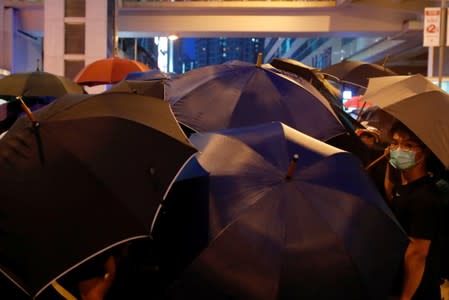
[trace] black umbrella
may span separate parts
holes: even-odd
[[[47,96],[60,97],[69,93],[81,94],[84,92],[81,86],[69,79],[62,76],[59,76],[51,73],[39,71],[33,72],[15,73],[0,79],[0,95],[7,96],[22,96],[26,97],[31,96],[36,97]]]
[[[201,152],[183,170],[164,204],[153,231],[155,239],[161,247],[161,272],[167,278],[176,278],[166,295],[174,299],[385,299],[396,272],[400,267],[407,240],[406,235],[364,171],[362,165],[353,155],[316,140],[280,123],[275,122],[258,126],[234,129],[213,133],[193,134],[191,139]],[[198,178],[197,186],[191,185]]]
[[[45,108],[36,112],[31,123],[26,117],[19,119],[0,142],[0,180],[2,187],[0,214],[0,270],[26,293],[34,297],[40,294],[49,284],[85,261],[115,245],[134,239],[148,236],[150,226],[159,204],[181,166],[195,151],[175,120],[168,103],[160,99],[131,94],[112,93],[91,96],[83,95],[71,95],[57,100]]]
[[[149,96],[164,99],[164,80],[139,81],[135,80],[123,80],[113,86],[108,90],[103,93],[116,93],[118,92],[133,93],[145,96]]]
[[[341,81],[354,84],[358,86],[367,87],[369,78],[387,76],[397,75],[398,74],[391,70],[390,69],[380,65],[368,63],[361,61],[357,61],[345,60],[341,62],[330,66],[326,68],[321,70],[322,73],[334,76]]]

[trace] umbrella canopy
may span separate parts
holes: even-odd
[[[103,93],[133,93],[145,96],[149,96],[158,98],[163,99],[164,97],[164,80],[156,80],[146,81],[138,80],[140,81],[134,80],[123,80],[116,84]]]
[[[308,81],[327,99],[334,109],[337,114],[340,111],[335,109],[341,106],[341,94],[338,88],[334,86],[327,80],[324,77],[320,72],[320,70],[310,66],[306,65],[299,61],[293,59],[287,58],[275,58],[269,63],[276,68],[296,75]]]
[[[114,56],[115,57],[97,60],[86,66],[76,75],[74,81],[82,85],[92,86],[106,84],[112,84],[117,83],[122,80],[131,72],[140,72],[149,70],[149,67],[135,60],[125,59]]]
[[[375,77],[388,76],[397,75],[395,72],[383,66],[375,64],[368,63],[361,61],[354,61],[346,60],[321,70],[322,73],[331,75],[338,78],[339,80],[355,84],[361,86],[366,87],[368,84],[368,79]]]
[[[169,298],[178,299],[385,299],[396,271],[400,267],[407,240],[406,235],[364,171],[358,159],[349,153],[328,145],[301,133],[281,123],[275,122],[252,127],[240,128],[213,133],[200,133],[192,135],[191,140],[199,149],[199,154],[180,173],[179,183],[196,177],[203,178],[208,171],[209,184],[204,186],[208,200],[185,198],[193,194],[180,190],[178,198],[172,198],[171,193],[176,190],[177,182],[166,201],[178,201],[170,206],[174,209],[181,207],[184,215],[192,214],[191,219],[198,224],[202,222],[201,230],[186,231],[191,225],[178,219],[173,232],[164,232],[172,211],[164,208],[154,227],[154,236],[168,239],[170,247],[163,248],[162,252],[167,255],[169,260],[187,246],[178,242],[184,240],[191,244],[201,235],[206,239],[204,248],[180,275],[168,292]],[[191,210],[182,205],[188,200],[203,205],[201,209]],[[300,156],[295,163],[290,159],[296,155]],[[176,232],[176,239],[170,234]]]
[[[362,127],[359,122],[354,119],[342,109],[342,104],[340,92],[335,86],[325,79],[318,69],[308,66],[298,61],[287,58],[275,58],[270,63],[271,65],[280,70],[287,72],[287,74],[293,74],[311,83],[327,100],[337,116],[349,133],[353,133],[354,129]]]
[[[305,81],[306,81],[313,85],[326,99],[341,122],[346,129],[348,134],[340,135],[326,141],[329,144],[344,150],[349,151],[359,157],[363,162],[371,161],[366,146],[354,133],[358,128],[364,128],[359,122],[348,113],[344,111],[339,90],[335,87],[320,73],[318,69],[308,66],[298,61],[287,58],[275,58],[269,63],[273,66],[280,70],[284,71],[287,76],[296,76],[295,80],[299,80],[301,85]]]
[[[305,81],[302,84],[282,74],[257,65],[236,61],[232,61],[224,64],[209,66],[193,70],[167,82],[166,93],[166,98],[171,104],[176,117],[182,123],[199,132],[254,125],[272,121],[280,121],[292,127],[321,140],[326,140],[345,132],[344,128],[334,113],[328,102],[312,85]]]
[[[36,297],[52,282],[90,258],[114,246],[136,238],[147,237],[157,208],[173,179],[183,164],[195,151],[175,120],[167,102],[160,99],[145,97],[139,95],[114,93],[91,96],[85,95],[69,95],[56,101],[35,114],[36,122],[32,123],[26,118],[19,119],[0,141],[0,180],[2,184],[2,204],[0,208],[0,271],[31,296]]]
[[[409,76],[389,76],[370,79],[369,84],[364,99],[378,105],[383,110],[404,124],[417,135],[447,168],[449,167],[449,121],[447,114],[449,111],[449,94],[444,91],[420,74]]]
[[[148,71],[142,72],[132,72],[128,74],[125,78],[127,80],[136,80],[147,81],[165,79],[170,79],[170,74],[168,73],[163,72],[158,69],[153,69]]]
[[[54,97],[60,97],[69,93],[80,94],[84,93],[83,88],[79,85],[67,78],[46,72],[36,71],[35,72],[15,73],[0,79],[0,95],[8,96],[41,97],[47,96]]]

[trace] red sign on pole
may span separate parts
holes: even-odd
[[[436,47],[440,46],[440,26],[441,12],[440,8],[436,7],[425,8],[424,16],[423,41],[423,46],[430,47]]]

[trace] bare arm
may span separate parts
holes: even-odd
[[[410,238],[410,242],[406,250],[404,260],[404,279],[402,291],[401,295],[400,300],[410,300],[415,293],[420,283],[424,273],[426,258],[428,254],[431,242],[430,240],[418,239],[413,238],[409,237]]]
[[[385,174],[384,183],[385,194],[388,201],[391,201],[393,197],[393,188],[394,184],[392,182],[390,178],[390,167],[391,169],[390,163],[387,163],[386,168]]]

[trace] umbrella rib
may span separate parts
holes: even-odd
[[[240,97],[241,99],[243,89],[239,89],[239,96],[235,102],[234,105],[233,109],[230,115],[234,115],[233,114],[235,110],[238,106],[239,102]],[[259,68],[256,68],[252,73],[247,79],[245,83],[241,86],[246,86],[250,80],[254,77]],[[227,127],[229,127],[230,124],[228,123],[232,121],[232,119],[231,117],[228,121]],[[261,69],[266,72],[270,71],[269,70],[262,68],[259,69]],[[276,73],[272,72],[273,73],[276,75]]]
[[[285,80],[303,91],[313,98],[313,99],[321,104],[324,108],[324,109],[328,111],[332,117],[334,117],[337,122],[341,125],[342,129],[344,129],[344,127],[328,100],[320,93],[316,87],[311,84],[310,83],[310,87],[306,87],[299,79],[294,79],[290,78],[286,75],[277,73],[271,70],[267,70],[265,71],[270,72],[279,77]],[[281,106],[285,108],[287,113],[291,111],[284,101],[279,101]],[[336,134],[334,136],[327,138],[330,139],[344,133],[344,130],[340,133]],[[312,92],[309,88],[316,90],[316,94],[312,93]],[[281,99],[284,96],[280,93]],[[295,120],[293,117],[290,119]],[[291,114],[288,115],[292,116]],[[322,97],[322,99],[319,98]]]
[[[218,78],[224,74],[226,75],[228,73],[233,74],[231,73],[236,72],[236,69],[227,68],[223,70],[221,70],[213,74],[211,78],[207,79],[199,80],[201,83],[197,85],[193,86],[191,86],[188,92],[184,94],[176,96],[178,97],[174,99],[168,99],[171,105],[174,105],[179,101],[188,96],[192,94],[193,91],[209,83],[209,82]],[[172,80],[172,82],[179,81],[188,80],[181,77],[182,78]],[[170,86],[170,82],[168,82],[168,86]]]
[[[26,294],[29,296],[31,296],[31,294],[27,292],[25,288],[15,280],[14,281],[13,277],[9,276],[9,274],[4,271],[3,268],[0,268],[0,273],[1,273],[6,277],[12,282],[21,290]]]
[[[155,214],[151,223],[149,234],[151,235],[161,209],[162,209],[164,201],[165,200],[173,185],[176,181],[178,177],[181,173],[184,168],[190,161],[192,159],[195,157],[196,153],[193,153],[183,164],[179,169],[176,174],[173,178],[172,180],[169,184],[164,194],[162,199],[163,199],[159,204]]]
[[[330,156],[326,157],[322,160],[305,168],[301,170],[301,174],[302,173],[308,172],[308,170],[312,170],[316,168],[317,168],[317,164],[325,163],[326,161],[327,160],[334,159],[335,154]],[[384,211],[378,206],[368,201],[366,203],[372,207],[373,208],[384,214],[385,214],[385,211]],[[316,185],[312,182],[307,181],[292,177],[292,181],[301,181],[315,186]],[[390,217],[394,219],[393,220],[395,219],[393,215],[394,214],[386,214]],[[348,157],[353,155],[352,154],[347,153]],[[399,223],[395,222],[393,222],[394,224],[399,225]],[[385,208],[389,209],[387,205],[385,205]],[[342,153],[346,153],[347,152],[340,152]],[[329,188],[331,187],[327,187],[325,188]]]
[[[334,231],[332,227],[322,215],[319,210],[315,205],[314,201],[308,199],[305,196],[302,192],[298,185],[294,185],[294,187],[297,191],[299,193],[303,195],[302,199],[307,199],[313,209],[315,212],[326,225],[330,231],[334,233],[335,236],[338,236],[337,232]],[[363,278],[358,268],[347,249],[347,248],[343,242],[341,242],[341,239],[335,239],[337,240],[339,244],[341,244],[346,254],[346,255],[350,260],[354,270],[359,275],[358,278]],[[368,287],[364,281],[360,279],[360,283],[364,289],[362,290],[368,289]],[[311,183],[307,183],[314,186],[316,185],[312,183]],[[323,185],[318,187],[323,188]]]
[[[245,213],[254,206],[258,204],[261,198],[262,199],[263,198],[268,194],[275,191],[275,190],[279,188],[279,186],[275,186],[270,190],[268,190],[264,192],[260,192],[258,198],[253,203],[248,206],[236,217],[218,232],[213,239],[209,242],[207,247],[208,247],[222,235],[222,233],[226,231],[229,227],[233,225],[240,220]]]
[[[148,235],[138,235],[125,239],[121,240],[98,251],[93,254],[82,260],[76,264],[68,268],[64,271],[52,279],[37,292],[33,297],[33,299],[37,298],[41,293],[55,281],[59,279],[71,271],[89,260],[98,255],[112,248],[125,243],[135,240],[140,239],[147,238],[150,236]]]

